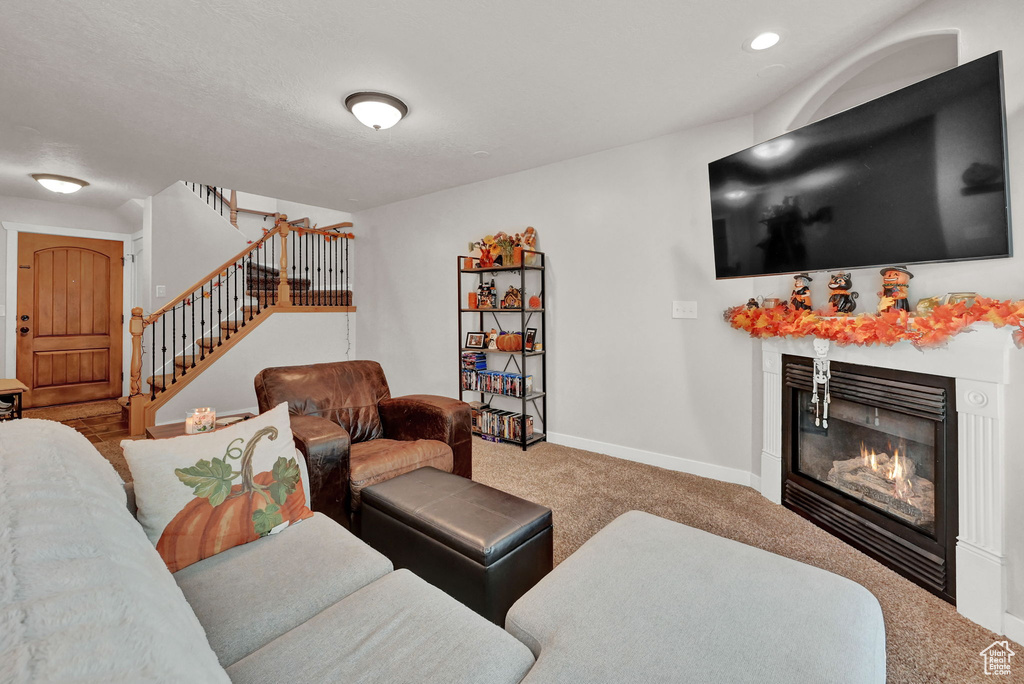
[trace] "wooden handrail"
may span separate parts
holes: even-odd
[[[328,231],[343,228],[353,228],[353,222],[341,222],[339,223],[333,224],[326,226],[318,227],[319,230]]]
[[[327,230],[320,228],[301,228],[302,232],[306,234],[316,234],[334,238],[345,237],[349,239],[354,239],[354,235],[344,233],[336,232],[332,230]]]
[[[273,236],[280,232],[279,225],[275,227],[234,256],[225,262],[221,266],[205,276],[175,297],[162,307],[144,319],[144,325],[149,326],[157,320],[165,313],[190,295],[197,289],[221,273],[269,240]]]

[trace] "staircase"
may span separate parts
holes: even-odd
[[[155,313],[145,317],[141,308],[133,309],[129,327],[132,337],[130,392],[127,407],[130,435],[144,435],[146,428],[155,424],[156,411],[274,312],[355,312],[349,280],[349,253],[354,234],[340,231],[353,225],[346,222],[321,229],[308,227],[308,219],[290,222],[286,215],[275,215],[275,227]],[[143,390],[143,367],[148,371]]]

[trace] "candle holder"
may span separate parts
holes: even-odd
[[[215,428],[216,417],[216,413],[214,409],[209,407],[194,408],[186,413],[185,424],[185,434],[192,434],[211,431]]]

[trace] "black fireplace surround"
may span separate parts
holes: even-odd
[[[958,528],[957,505],[957,427],[953,378],[832,362],[828,427],[822,423],[824,388],[819,386],[817,411],[813,402],[813,359],[784,355],[782,393],[783,505],[942,598],[955,604],[955,547]]]

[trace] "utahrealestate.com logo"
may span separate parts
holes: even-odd
[[[1010,649],[1008,641],[995,641],[978,655],[984,656],[984,675],[1009,675],[1011,671],[1010,659],[1016,654]]]

